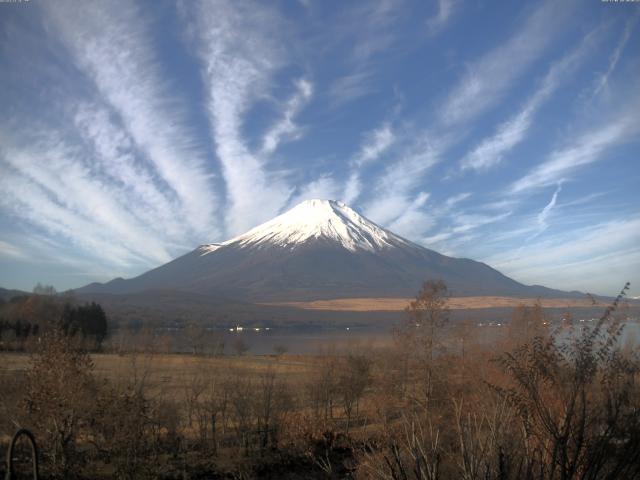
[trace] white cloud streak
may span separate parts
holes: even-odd
[[[12,258],[17,259],[27,259],[29,256],[18,247],[8,242],[0,240],[0,256]]]
[[[343,195],[343,201],[348,204],[355,202],[361,194],[362,188],[361,179],[362,169],[380,159],[380,157],[388,151],[396,139],[395,135],[389,123],[385,122],[381,126],[365,135],[365,138],[358,152],[350,162],[350,173],[346,183]]]
[[[491,136],[483,140],[459,162],[461,171],[469,170],[485,171],[498,165],[502,162],[506,154],[525,139],[537,112],[544,103],[550,98],[560,85],[570,74],[585,56],[593,42],[595,35],[588,35],[578,47],[551,66],[535,93],[529,98],[518,113],[497,128],[496,132]]]
[[[603,153],[625,141],[638,132],[637,116],[634,104],[628,109],[618,114],[611,121],[590,130],[584,132],[578,136],[565,147],[554,151],[550,154],[547,160],[534,168],[528,173],[513,183],[507,191],[511,194],[518,194],[543,187],[560,183],[567,178],[569,174],[582,167],[601,159]]]
[[[212,173],[207,163],[206,155],[195,136],[188,127],[186,117],[180,106],[180,97],[171,91],[157,60],[147,24],[138,8],[131,2],[123,1],[107,5],[70,2],[57,2],[53,4],[43,4],[47,9],[47,17],[51,19],[79,66],[91,79],[102,96],[120,116],[133,141],[152,163],[161,178],[173,191],[181,205],[182,213],[191,230],[198,234],[214,234],[214,214],[218,205],[210,183]]]
[[[537,220],[539,228],[539,233],[547,229],[548,225],[547,220],[552,210],[556,205],[559,192],[560,193],[562,186],[558,185],[550,200],[547,204],[537,216]]]
[[[430,195],[428,192],[420,192],[413,200],[407,208],[387,227],[392,231],[401,235],[409,239],[417,239],[435,224],[435,220],[433,216],[424,210]]]
[[[382,225],[389,225],[410,207],[416,194],[414,192],[421,187],[425,173],[442,159],[442,154],[448,147],[451,141],[451,135],[443,135],[437,136],[423,131],[418,137],[412,140],[403,150],[396,153],[399,159],[388,164],[369,190],[370,194],[364,206],[365,214],[373,220]]]
[[[467,242],[476,237],[476,230],[488,225],[500,222],[513,214],[510,210],[499,214],[488,215],[475,213],[454,212],[449,215],[450,220],[450,225],[437,232],[424,237],[418,242],[430,248],[435,248],[442,253],[453,255],[457,254],[455,247],[461,244],[463,245]],[[440,219],[447,213],[451,212],[451,208],[446,208],[446,203],[444,208],[437,214]]]
[[[540,5],[518,29],[512,37],[477,61],[469,65],[467,74],[451,91],[444,105],[441,113],[443,123],[449,126],[467,121],[493,106],[511,86],[541,55],[552,42],[555,35],[563,27],[568,7],[568,2],[560,3],[548,1]]]
[[[626,24],[620,39],[610,56],[607,70],[599,78],[594,89],[593,94],[595,96],[597,95],[607,87],[609,78],[615,69],[635,27],[640,17],[640,14],[637,13],[630,17]]]
[[[457,205],[473,195],[469,192],[464,192],[459,194],[458,194],[448,198],[445,202],[445,210],[448,211],[453,207]]]
[[[427,28],[430,35],[436,35],[442,31],[447,26],[458,7],[458,0],[437,0],[437,13],[426,21]]]
[[[208,111],[218,158],[222,164],[227,193],[226,226],[228,235],[238,234],[275,215],[285,203],[292,191],[283,179],[269,172],[265,160],[251,151],[242,134],[243,121],[252,102],[267,89],[269,77],[278,69],[282,62],[276,43],[279,20],[274,13],[258,5],[242,2],[208,1],[199,3],[194,10],[197,40],[200,44],[200,55],[204,65],[203,73],[208,92]]]
[[[376,0],[371,2],[367,2],[341,15],[341,24],[335,32],[340,37],[345,36],[350,45],[347,66],[349,71],[335,80],[329,89],[328,94],[333,107],[341,106],[374,92],[377,88],[374,84],[375,70],[372,65],[374,59],[390,48],[396,40],[396,34],[391,28],[396,22],[399,16],[401,3],[396,0]],[[358,28],[353,27],[357,24]]]
[[[317,199],[335,199],[339,198],[341,188],[341,184],[329,175],[325,175],[313,180],[304,185],[292,196],[287,205],[287,208],[291,208],[306,200]]]
[[[17,148],[4,147],[0,155],[0,160],[5,166],[0,185],[3,189],[3,206],[14,214],[52,233],[63,236],[94,255],[105,255],[109,262],[124,265],[135,263],[155,264],[168,261],[171,257],[159,236],[149,228],[146,219],[137,218],[134,212],[141,213],[134,208],[128,208],[122,189],[94,176],[91,170],[80,158],[81,153],[53,137],[49,140],[29,146],[21,145]]]
[[[188,242],[183,219],[181,217],[181,205],[173,195],[161,191],[160,181],[149,166],[137,160],[134,149],[134,144],[129,135],[115,124],[107,110],[95,104],[80,104],[76,110],[73,119],[75,127],[93,151],[84,159],[78,160],[88,163],[88,167],[94,170],[93,175],[120,186],[119,190],[120,196],[126,198],[129,211],[140,213],[138,220],[161,229],[163,235],[174,241]]]
[[[486,257],[482,260],[508,275],[529,284],[543,284],[565,290],[580,289],[602,294],[614,294],[624,282],[628,280],[635,284],[639,281],[638,274],[640,263],[640,250],[637,246],[640,242],[640,218],[618,219],[560,233],[528,246],[525,255],[517,248]]]
[[[302,129],[294,123],[294,118],[308,102],[312,96],[313,92],[313,86],[307,79],[301,78],[295,82],[296,90],[286,104],[281,119],[272,126],[263,137],[262,154],[269,155],[273,153],[283,140],[297,140],[302,134]]]
[[[462,124],[493,106],[511,86],[514,81],[535,61],[539,58],[554,36],[562,28],[562,20],[569,9],[566,5],[559,7],[551,2],[545,2],[530,15],[518,31],[505,43],[488,53],[470,66],[469,74],[451,90],[442,110],[438,114],[440,122],[447,130],[431,128],[418,134],[401,155],[399,160],[389,165],[375,184],[376,197],[364,206],[369,217],[383,224],[389,224],[411,205],[413,193],[423,184],[425,173],[442,160],[443,156],[449,148],[457,142],[464,133],[461,129]],[[514,135],[516,131],[523,130],[523,125],[533,113],[553,85],[544,85],[545,93],[540,93],[538,99],[527,110],[506,135]],[[551,83],[562,69],[558,65],[544,81]]]
[[[454,222],[454,226],[451,231],[455,234],[465,233],[486,225],[498,222],[510,216],[511,212],[510,211],[495,215],[471,214],[459,214],[455,216]]]
[[[376,55],[381,53],[388,49],[393,43],[395,39],[395,33],[389,28],[396,20],[398,15],[400,3],[396,0],[375,0],[356,8],[352,13],[351,19],[360,22],[360,28],[356,30],[356,37],[350,57],[353,62],[359,65],[365,65]],[[346,26],[353,31],[353,22]]]

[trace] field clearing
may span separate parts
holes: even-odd
[[[270,369],[293,386],[305,380],[312,368],[312,358],[303,356],[285,355],[279,358],[274,356],[211,357],[180,354],[91,354],[94,365],[94,372],[98,378],[104,378],[117,383],[121,381],[128,382],[135,380],[142,382],[148,387],[151,394],[167,395],[171,398],[181,397],[194,381],[207,377],[231,375],[239,375],[258,378],[261,374]],[[3,352],[0,356],[0,382],[4,376],[26,371],[29,365],[30,355],[23,353]]]
[[[338,299],[307,301],[272,303],[264,303],[264,305],[285,306],[308,310],[351,311],[359,312],[376,311],[403,311],[414,298],[345,298]],[[538,300],[534,298],[527,298],[492,296],[477,296],[473,297],[451,297],[448,302],[449,308],[454,310],[475,309],[506,308],[515,307],[519,305],[532,305]],[[544,308],[588,308],[601,305],[604,309],[606,304],[598,301],[594,304],[590,298],[559,298],[555,299],[539,299]]]

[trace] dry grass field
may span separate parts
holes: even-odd
[[[195,380],[205,375],[234,372],[245,377],[257,377],[268,371],[274,372],[281,378],[286,378],[288,384],[297,385],[307,378],[312,367],[312,357],[288,355],[279,357],[273,356],[234,356],[216,357],[179,354],[129,354],[123,355],[108,353],[91,355],[97,377],[112,381],[140,379],[151,393],[178,399],[189,389]],[[29,368],[30,355],[25,353],[1,352],[0,359],[2,365],[1,374],[8,375],[23,373]]]
[[[265,305],[285,306],[309,310],[352,311],[366,312],[371,311],[403,311],[412,299],[408,298],[345,298],[339,299],[276,303],[269,303]],[[520,305],[532,305],[538,300],[534,298],[502,297],[498,296],[473,296],[471,297],[451,297],[448,302],[448,308],[456,310],[473,309],[510,308]],[[539,299],[543,308],[588,308],[599,305],[606,305],[597,301],[595,305],[590,298],[556,298],[552,299]]]

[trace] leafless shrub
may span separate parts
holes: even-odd
[[[637,383],[640,366],[638,359],[623,356],[618,345],[621,328],[612,318],[612,314],[628,288],[628,283],[618,297],[593,328],[587,328],[572,340],[562,343],[552,336],[546,338],[537,336],[532,341],[501,357],[498,362],[510,376],[513,384],[495,388],[516,409],[524,429],[525,451],[514,453],[525,456],[535,464],[529,471],[529,478],[551,479],[592,478],[632,478],[640,474],[640,394]]]
[[[458,439],[457,450],[451,453],[456,462],[460,474],[460,478],[464,480],[477,480],[491,478],[507,478],[510,466],[506,465],[504,453],[518,447],[516,442],[518,437],[512,430],[515,413],[513,408],[504,400],[500,400],[489,406],[484,406],[479,409],[465,409],[465,403],[461,400],[452,399],[455,412],[455,427]]]
[[[369,454],[365,455],[361,468],[363,477],[384,480],[436,480],[441,478],[441,466],[444,451],[441,442],[439,429],[427,418],[421,418],[418,414],[410,413],[402,416],[401,422],[398,431],[387,439],[378,449]]]
[[[287,417],[289,413],[294,407],[293,396],[287,384],[279,380],[276,373],[273,369],[269,369],[261,374],[258,383],[258,394],[256,398],[256,421],[257,431],[260,436],[260,448],[265,449],[270,443],[273,447],[277,446],[280,433],[286,424]]]
[[[92,375],[93,363],[86,352],[71,345],[70,339],[59,331],[51,331],[44,335],[32,357],[27,371],[24,406],[28,415],[29,426],[35,431],[52,476],[56,478],[69,478],[78,471],[84,460],[79,448],[81,437],[94,416],[96,385]]]
[[[91,443],[96,447],[99,456],[114,466],[114,477],[121,479],[131,479],[140,478],[149,474],[150,467],[153,463],[155,438],[153,426],[152,409],[148,400],[138,391],[107,387],[97,398],[97,414],[93,419]]]
[[[353,415],[358,413],[359,402],[365,390],[369,385],[371,381],[371,361],[366,355],[357,355],[349,354],[341,365],[337,388],[342,400],[343,409],[346,417],[345,434],[348,435]]]

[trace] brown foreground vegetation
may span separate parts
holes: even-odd
[[[290,356],[283,352],[263,357],[228,356],[160,354],[155,347],[126,352],[90,354],[77,339],[52,328],[28,345],[28,353],[3,353],[1,358],[0,423],[3,450],[18,427],[31,429],[40,445],[43,478],[202,478],[247,478],[299,479],[318,478],[408,479],[628,479],[640,477],[640,361],[637,350],[620,341],[621,325],[617,313],[622,295],[589,327],[574,325],[569,315],[558,325],[550,325],[540,304],[517,307],[502,339],[489,347],[478,342],[475,323],[449,324],[449,302],[444,284],[429,281],[408,307],[405,321],[397,327],[392,348],[355,348],[344,355],[329,351],[313,356]],[[27,470],[27,462],[22,458],[18,469]]]

